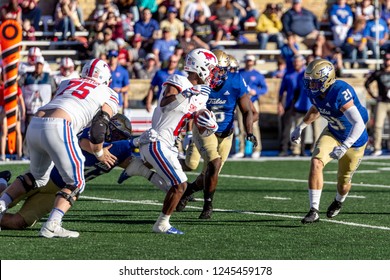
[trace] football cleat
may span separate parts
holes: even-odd
[[[121,184],[126,180],[132,176],[127,175],[126,170],[123,170],[119,177],[117,181],[118,184]]]
[[[337,216],[340,211],[342,206],[342,202],[340,202],[335,199],[328,208],[326,214],[328,218],[332,218],[336,216]]]
[[[300,221],[304,224],[305,224],[317,222],[319,221],[319,211],[316,209],[312,207],[305,217]]]
[[[8,170],[4,170],[6,171],[1,171],[0,174],[0,178],[2,178],[6,180],[8,183],[10,179],[11,179],[12,175],[12,173]]]
[[[181,235],[185,233],[173,227],[172,227],[165,232],[167,234],[174,234]]]
[[[203,208],[203,210],[199,217],[199,219],[211,219],[211,216],[213,212],[213,209],[211,205],[207,205],[206,207],[206,204]]]
[[[185,233],[171,226],[167,229],[166,227],[161,227],[159,224],[155,223],[153,227],[153,232],[157,233],[170,234],[174,234],[181,235]]]
[[[188,201],[190,201],[191,197],[192,199],[194,198],[190,195],[191,196],[184,196],[183,194],[183,196],[178,203],[176,207],[176,211],[179,212],[183,211],[187,205]]]
[[[39,237],[52,238],[56,237],[63,238],[75,238],[79,237],[79,233],[75,231],[71,231],[67,230],[62,227],[61,226],[61,222],[55,221],[46,221],[48,222],[44,223],[39,233]]]

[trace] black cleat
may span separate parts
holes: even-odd
[[[332,218],[336,216],[337,216],[340,211],[342,206],[342,202],[340,202],[335,199],[328,208],[326,214],[328,218]]]
[[[301,220],[301,223],[305,224],[317,222],[319,221],[319,211],[316,209],[312,207],[305,217]]]
[[[199,219],[211,219],[211,216],[213,212],[213,210],[212,206],[204,206],[203,209],[202,213],[200,214]]]
[[[12,175],[10,171],[8,170],[4,170],[6,171],[0,171],[0,178],[2,178],[6,180],[8,183],[10,179],[11,179]]]
[[[178,203],[176,207],[176,211],[178,212],[182,212],[185,208],[188,202],[192,198],[191,194],[190,196],[184,196],[183,194],[183,196]]]

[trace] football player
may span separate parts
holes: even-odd
[[[353,87],[347,83],[341,80],[336,80],[335,70],[333,64],[326,60],[322,59],[311,61],[304,73],[304,87],[313,105],[306,114],[303,120],[294,130],[290,136],[291,142],[299,144],[301,141],[301,131],[321,116],[328,122],[316,143],[312,156],[308,183],[309,187],[310,210],[301,221],[303,224],[319,222],[319,208],[321,195],[323,187],[323,169],[330,161],[334,159],[338,160],[337,190],[335,198],[328,208],[326,214],[327,218],[333,218],[338,214],[351,188],[352,177],[359,165],[363,157],[368,138],[368,134],[366,128],[366,124],[368,120],[368,114],[366,108],[361,104]]]
[[[230,60],[227,54],[219,49],[213,51],[218,60],[218,64],[212,74],[212,79],[210,85],[211,90],[209,98],[207,102],[207,108],[215,114],[218,126],[218,130],[212,135],[205,137],[201,136],[196,126],[193,126],[193,135],[192,140],[199,151],[204,161],[202,172],[193,183],[189,184],[187,189],[183,195],[176,208],[177,211],[182,211],[191,198],[192,194],[203,189],[204,197],[204,203],[202,212],[199,217],[201,219],[210,219],[212,214],[213,206],[212,204],[218,181],[218,176],[224,163],[228,157],[232,145],[233,135],[234,112],[237,104],[243,114],[246,139],[252,142],[255,147],[257,144],[257,138],[252,134],[253,124],[253,113],[247,85],[242,77],[239,73],[229,71]],[[191,168],[199,162],[196,151],[189,151],[186,156],[186,164]]]
[[[77,134],[90,124],[90,131],[91,149],[93,153],[100,162],[110,167],[116,162],[116,157],[103,148],[104,138],[108,130],[108,124],[111,117],[118,112],[118,94],[108,87],[111,80],[111,75],[109,67],[103,60],[93,59],[84,64],[81,79],[74,79],[63,81],[60,85],[54,98],[47,104],[39,109],[29,124],[26,134],[26,139],[30,152],[30,169],[26,174],[18,176],[15,180],[0,197],[0,216],[5,213],[10,203],[16,198],[30,191],[44,186],[48,183],[52,169],[55,165],[67,185],[57,193],[54,206],[46,223],[44,223],[39,233],[42,237],[50,238],[54,237],[75,238],[79,236],[78,232],[66,230],[62,226],[62,218],[85,188],[84,165],[85,160],[78,142]]]
[[[230,72],[231,72],[235,73],[239,71],[240,66],[238,60],[232,55],[228,54],[229,62],[229,66]]]
[[[86,158],[85,163],[85,180],[89,181],[97,177],[108,173],[117,166],[131,170],[132,176],[143,176],[164,192],[168,192],[168,187],[160,176],[145,166],[141,160],[133,156],[134,147],[138,147],[139,143],[143,139],[137,138],[131,140],[131,123],[123,114],[116,114],[110,121],[109,126],[110,132],[106,137],[106,142],[103,149],[106,149],[118,159],[113,166],[109,167],[103,164],[91,153],[89,135],[89,128],[86,128],[80,136],[80,145]],[[32,226],[44,216],[50,212],[55,200],[55,194],[66,185],[62,179],[56,167],[54,167],[50,175],[50,179],[47,185],[38,189],[29,192],[13,200],[9,207],[9,209],[23,199],[25,200],[20,210],[14,214],[5,213],[0,222],[1,229],[24,229]],[[11,178],[10,172],[4,171],[0,173],[0,177],[7,181]]]
[[[54,76],[54,79],[57,86],[64,80],[66,80],[78,78],[80,77],[78,72],[76,70],[75,72],[75,67],[74,63],[72,59],[68,57],[65,57],[61,59],[60,68],[60,72]]]
[[[28,50],[27,61],[28,62],[22,62],[19,64],[18,71],[18,75],[22,75],[26,73],[30,73],[35,71],[35,67],[36,61],[38,57],[42,57],[42,53],[39,47],[32,47]],[[45,61],[44,60],[43,68],[43,72],[51,73],[51,69],[49,64]]]
[[[154,111],[152,119],[152,128],[158,132],[158,141],[140,145],[140,150],[142,158],[147,162],[152,165],[158,174],[165,179],[167,183],[171,186],[165,198],[161,214],[153,226],[153,231],[157,233],[176,234],[183,234],[183,232],[175,228],[170,225],[170,217],[187,186],[187,178],[178,160],[178,150],[175,143],[180,134],[181,130],[192,117],[194,112],[204,108],[208,99],[210,90],[208,85],[211,81],[210,75],[217,63],[217,58],[213,53],[205,49],[198,48],[191,51],[186,55],[184,70],[188,73],[188,77],[177,75],[171,75],[164,84],[158,101],[158,105]],[[214,118],[210,118],[209,123],[205,123],[204,127],[208,129],[218,128]]]

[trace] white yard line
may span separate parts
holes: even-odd
[[[264,177],[246,176],[236,175],[220,174],[219,177],[230,178],[241,179],[260,180],[269,181],[290,182],[307,183],[307,180],[284,178]],[[363,183],[353,183],[353,186],[375,187],[379,188],[383,188],[390,189],[390,185],[369,184]],[[324,181],[324,184],[328,184],[335,185],[338,183],[331,181]],[[198,175],[198,173],[191,172],[187,173],[193,175]]]
[[[256,212],[236,210],[222,209],[214,209],[215,212],[237,213],[241,214],[261,216],[266,216],[283,218],[298,219],[302,219],[302,216],[294,216],[290,215],[278,214]],[[125,200],[105,198],[98,197],[84,196],[80,197],[84,199],[96,200],[113,203],[125,203],[138,204],[149,205],[160,206],[163,204],[154,201],[146,200],[135,201],[133,200]],[[389,230],[390,232],[390,227],[378,226],[348,222],[341,221],[339,220],[321,219],[321,221],[326,222],[346,225],[350,226],[366,228],[384,230]],[[191,209],[195,209],[200,210],[204,208],[200,207],[192,206],[189,205],[185,208]]]
[[[266,196],[263,198],[267,199],[278,200],[291,200],[291,198],[287,197],[276,197]]]

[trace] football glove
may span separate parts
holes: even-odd
[[[135,147],[139,147],[140,145],[147,144],[151,142],[156,142],[158,139],[158,134],[154,129],[150,128],[150,129],[146,131],[138,137],[133,139],[133,144]]]
[[[301,142],[301,134],[304,128],[306,128],[307,124],[303,122],[297,126],[292,132],[290,135],[290,141],[295,144],[300,144]]]
[[[191,144],[192,140],[192,132],[190,131],[188,131],[185,136],[183,140],[182,145],[184,150],[187,150],[188,146]]]
[[[257,147],[258,143],[257,139],[252,133],[248,133],[246,136],[246,141],[248,141],[252,142],[253,146],[253,147]]]
[[[340,159],[344,156],[348,149],[348,147],[344,144],[343,144],[339,146],[336,146],[330,154],[330,156],[331,158],[339,160]]]
[[[218,126],[214,113],[211,111],[206,111],[205,114],[207,116],[200,115],[197,120],[197,124],[202,127],[206,128],[206,129],[214,132],[218,130]]]
[[[183,91],[182,94],[183,95],[188,98],[194,95],[196,96],[200,94],[201,94],[201,87],[197,85],[198,86],[194,86]]]

